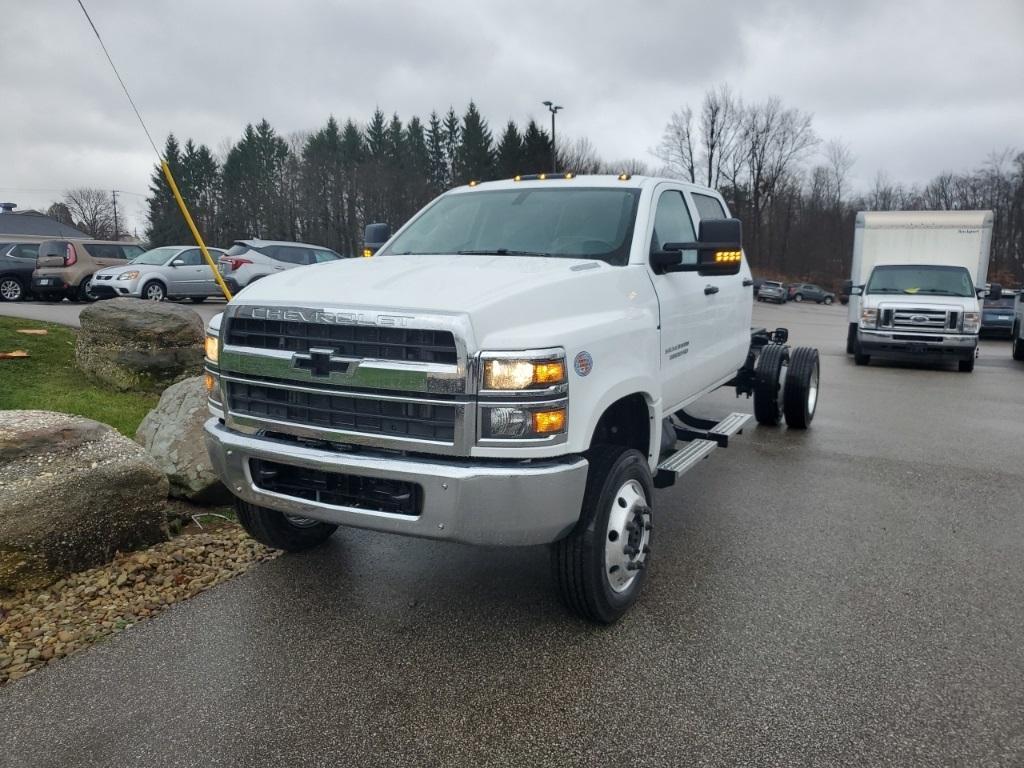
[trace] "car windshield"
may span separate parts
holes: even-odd
[[[778,282],[768,281],[764,282],[764,287],[777,288],[781,288],[782,284]]]
[[[142,253],[130,261],[129,263],[137,265],[163,265],[174,255],[182,249],[176,247],[160,247]]]
[[[1014,299],[1012,296],[1008,297],[1005,296],[999,299],[986,299],[983,306],[987,309],[1009,309],[1014,307]]]
[[[962,267],[928,266],[906,265],[908,266],[881,266],[874,269],[868,282],[865,293],[873,294],[943,295],[948,296],[967,297],[975,295],[969,271]]]
[[[598,259],[614,265],[627,264],[640,190],[632,188],[548,188],[526,187],[521,189],[483,190],[452,194],[440,198],[407,227],[381,255],[394,254],[428,255],[436,254],[514,255]]]

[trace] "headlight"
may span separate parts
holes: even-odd
[[[481,433],[483,438],[498,439],[520,439],[541,438],[565,433],[567,423],[567,411],[564,405],[555,406],[548,404],[525,406],[484,406],[481,411],[482,415]]]
[[[877,328],[878,312],[878,308],[863,308],[861,312],[860,323],[860,328]]]
[[[218,337],[207,335],[205,338],[205,355],[208,361],[214,364],[217,364],[219,359],[219,352]]]
[[[967,333],[975,333],[979,332],[980,326],[980,320],[981,316],[979,312],[965,312],[963,316],[963,331]]]
[[[124,281],[137,279],[140,276],[140,272],[136,270],[121,273],[117,278],[118,281]]]
[[[483,357],[483,390],[514,391],[541,389],[546,389],[566,383],[566,369],[564,357],[558,355],[536,356],[525,352],[522,357]]]

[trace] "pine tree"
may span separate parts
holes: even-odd
[[[513,120],[508,121],[496,151],[496,171],[498,178],[510,178],[518,174],[527,172],[524,167],[524,149],[522,136]]]
[[[277,239],[287,237],[291,229],[284,192],[284,176],[289,155],[288,146],[265,119],[255,126],[247,125],[242,138],[229,152],[223,168],[224,218],[226,229],[232,239],[255,237]]]
[[[151,174],[150,193],[147,202],[149,223],[146,232],[147,239],[152,247],[173,244],[187,244],[192,242],[192,236],[182,216],[159,163]],[[166,140],[163,156],[178,184],[182,184],[182,166],[180,146],[172,132]]]
[[[423,124],[419,118],[414,116],[409,121],[406,127],[405,143],[408,159],[408,167],[407,171],[410,209],[407,215],[410,215],[427,203],[434,196],[431,175],[431,160],[427,137]]]
[[[531,119],[523,136],[524,154],[523,161],[528,173],[538,173],[550,170],[551,164],[551,147],[550,138],[546,131],[539,127],[535,121]]]
[[[456,172],[455,173],[456,157],[461,140],[461,127],[459,119],[451,106],[443,120],[444,149],[447,168],[446,179],[448,185],[455,184]]]
[[[494,170],[494,156],[493,139],[490,131],[475,105],[471,100],[462,121],[462,138],[456,153],[456,168],[455,179],[457,183],[465,183],[471,180],[481,180],[493,178]]]
[[[429,177],[431,185],[431,190],[434,195],[439,194],[450,187],[449,167],[446,157],[445,131],[435,110],[430,117],[429,126],[427,130],[427,141],[429,160]]]

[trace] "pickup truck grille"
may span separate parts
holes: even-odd
[[[456,406],[417,402],[415,398],[390,398],[362,397],[344,393],[332,394],[311,392],[269,383],[225,381],[230,413],[260,419],[266,419],[312,428],[319,428],[398,438],[452,443],[455,438]]]
[[[941,332],[957,330],[959,325],[959,313],[955,311],[909,308],[887,308],[882,310],[880,327],[902,330],[910,330],[920,332]]]
[[[331,324],[284,320],[270,320],[259,318],[235,317],[228,322],[226,343],[243,347],[301,352],[308,352],[311,347],[332,348],[338,356],[370,359],[453,364],[457,363],[457,351],[453,334],[449,331],[387,327]]]

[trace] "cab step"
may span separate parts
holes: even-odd
[[[716,423],[708,421],[706,430],[699,430],[677,427],[676,431],[679,438],[686,443],[667,456],[658,464],[654,482],[655,486],[659,488],[669,487],[681,476],[699,463],[719,447],[727,447],[729,437],[741,433],[747,422],[753,417],[750,413],[733,413]],[[696,419],[687,419],[687,423],[693,423]]]

